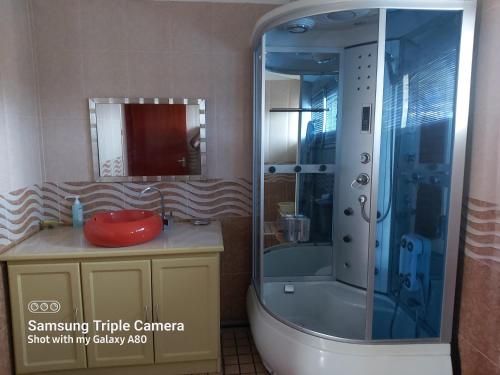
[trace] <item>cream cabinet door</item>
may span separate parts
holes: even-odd
[[[219,263],[217,254],[212,256],[176,258],[152,260],[153,282],[153,294],[154,316],[156,321],[173,323],[182,322],[184,326],[184,332],[155,332],[155,363],[162,363],[214,359],[218,358],[219,348]]]
[[[62,335],[66,336],[68,332],[46,331],[32,331],[28,322],[47,323],[65,323],[82,322],[82,305],[80,283],[79,265],[74,263],[59,264],[9,265],[8,270],[12,317],[16,372],[20,374],[25,373],[69,369],[86,368],[85,347],[83,343],[76,343],[76,337],[80,334],[70,334],[74,343],[54,343],[54,339]],[[50,343],[43,343],[34,339],[33,335],[49,337]],[[32,343],[28,343],[31,338]]]
[[[153,341],[152,333],[135,331],[133,325],[136,320],[151,321],[151,280],[150,261],[146,260],[134,261],[86,262],[81,264],[85,320],[90,323],[97,320],[116,322],[121,321],[131,323],[131,331],[111,334],[105,331],[96,332],[94,324],[89,335],[92,339],[87,349],[87,354],[89,367],[120,366],[142,364],[150,364],[154,362]],[[125,337],[125,345],[114,343],[98,343],[95,339],[106,336]],[[147,341],[143,343],[127,343],[129,335],[145,335]]]

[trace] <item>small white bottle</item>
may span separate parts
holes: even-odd
[[[83,215],[83,207],[79,199],[79,196],[69,196],[65,198],[68,199],[74,199],[74,202],[72,206],[72,224],[74,228],[79,228],[83,227],[84,222]]]

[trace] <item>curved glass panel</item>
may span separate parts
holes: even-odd
[[[282,319],[317,333],[351,339],[365,339],[369,223],[362,217],[358,200],[360,196],[370,197],[371,181],[371,157],[373,145],[373,110],[375,102],[377,61],[378,10],[366,9],[349,12],[340,12],[318,15],[287,22],[265,33],[263,86],[261,91],[264,95],[261,133],[255,135],[262,151],[260,165],[264,166],[263,201],[256,200],[263,210],[263,268],[262,301],[271,312]],[[261,187],[256,176],[254,186]],[[261,104],[257,94],[256,107]]]
[[[253,85],[254,89],[253,138],[254,139],[253,146],[253,220],[253,269],[252,278],[257,294],[260,295],[261,289],[261,270],[262,266],[261,249],[262,225],[261,208],[262,178],[262,155],[261,142],[255,141],[261,139],[262,120],[262,88],[263,64],[262,41],[254,51],[253,59],[254,73],[253,75],[254,79]]]
[[[377,339],[407,339],[439,337],[440,331],[450,189],[451,167],[459,51],[462,17],[462,11],[388,10],[387,16],[384,88],[378,206],[375,291],[372,338]]]

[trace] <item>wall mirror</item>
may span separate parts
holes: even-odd
[[[94,177],[96,181],[151,181],[175,179],[206,178],[206,140],[205,99],[141,98],[90,98],[89,105]]]

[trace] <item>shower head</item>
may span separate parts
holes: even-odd
[[[289,22],[286,26],[286,30],[291,33],[297,34],[304,33],[310,30],[314,27],[315,23],[314,19],[308,18],[303,18],[301,19],[296,20]]]

